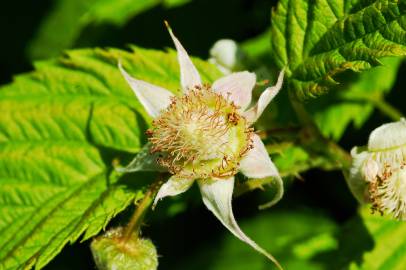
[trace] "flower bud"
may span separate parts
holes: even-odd
[[[158,263],[156,248],[155,247],[150,240],[137,237],[135,233],[128,239],[123,238],[123,227],[118,227],[108,231],[103,235],[94,239],[91,245],[91,249],[96,265],[99,270],[152,270],[157,269]]]
[[[216,42],[210,50],[210,57],[209,61],[214,64],[225,74],[229,74],[234,71],[241,69],[244,61],[245,56],[234,40],[228,39],[221,39]]]
[[[356,146],[351,152],[353,158],[353,162],[348,183],[351,190],[357,199],[363,202],[371,202],[373,211],[391,214],[397,219],[402,220],[406,220],[406,122],[404,118],[399,121],[391,123],[385,124],[375,129],[370,135],[366,151],[360,151]]]

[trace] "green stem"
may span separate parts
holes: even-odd
[[[383,96],[379,95],[371,95],[363,94],[356,97],[352,97],[351,99],[347,98],[343,98],[344,101],[353,101],[368,102],[370,103],[382,113],[391,119],[395,121],[399,121],[400,119],[404,117],[402,113],[400,111],[384,100]]]
[[[339,162],[341,166],[345,177],[347,178],[349,169],[351,165],[351,158],[350,154],[333,141],[325,138],[305,108],[302,102],[301,102],[295,97],[290,92],[290,100],[293,108],[297,115],[298,119],[302,125],[305,129],[305,137],[308,143],[313,144],[311,143],[317,144],[321,142],[328,147],[322,147],[322,150],[330,156]]]
[[[122,236],[123,241],[128,241],[134,233],[138,237],[140,229],[144,219],[145,215],[149,209],[159,188],[163,183],[163,174],[160,174],[155,182],[150,185],[147,191],[144,196],[141,200],[133,214],[129,222],[124,230],[123,237]]]
[[[384,114],[394,121],[398,121],[402,118],[404,117],[401,112],[394,107],[390,104],[385,101],[386,100],[380,99],[371,99],[370,101],[372,102],[374,106]]]
[[[317,137],[322,136],[317,126],[314,122],[312,117],[309,115],[302,102],[301,102],[295,97],[291,91],[289,91],[289,98],[292,106],[297,116],[299,121],[302,125],[302,126],[308,128],[313,134],[311,135],[316,135]]]

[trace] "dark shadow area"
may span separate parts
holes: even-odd
[[[354,262],[358,265],[361,265],[363,260],[363,254],[373,249],[374,245],[374,241],[371,237],[361,217],[357,215],[344,225],[336,236],[338,242],[338,246],[336,250],[329,252],[319,254],[312,260],[321,262],[325,265],[326,269],[337,270],[349,268],[349,264]],[[334,261],[334,264],[330,263]]]
[[[343,223],[356,214],[358,204],[354,197],[351,195],[343,175],[338,171],[327,172],[318,170],[311,170],[302,175],[303,180],[297,180],[293,182],[291,186],[287,191],[289,199],[286,203],[292,206],[305,204],[311,208],[320,209],[320,207],[330,215],[335,220],[340,223]]]
[[[406,105],[405,107],[406,93],[405,89],[406,87],[406,61],[404,60],[401,65],[399,69],[398,74],[395,85],[394,86],[392,90],[388,95],[386,98],[386,101],[399,110],[403,115],[404,116],[406,116]]]
[[[105,24],[89,25],[83,29],[73,48],[94,47],[104,46],[125,48],[127,44],[135,44],[143,47],[161,49],[173,46],[163,22],[167,19],[187,50],[192,54],[205,58],[212,44],[220,38],[231,38],[241,41],[255,36],[264,32],[269,26],[271,6],[275,6],[277,2],[262,0],[251,1],[247,0],[239,1],[227,0],[223,1],[209,0],[194,0],[187,4],[170,9],[160,6],[150,9],[132,19],[122,27],[117,27],[111,24]],[[26,53],[27,46],[37,32],[41,22],[53,8],[53,1],[47,0],[43,1],[8,1],[0,3],[0,33],[3,38],[0,47],[0,85],[11,81],[12,75],[32,70],[32,64]]]
[[[48,13],[53,2],[49,0],[41,1],[16,1],[2,1],[0,5],[0,33],[1,37],[0,48],[0,85],[10,81],[13,75],[31,70],[32,68],[31,62],[27,59],[25,51],[29,40],[34,36],[39,25],[44,16]]]
[[[48,265],[43,268],[45,270],[89,270],[95,270],[96,268],[92,260],[88,259],[92,257],[90,249],[90,241],[86,241],[81,243],[77,242],[74,244],[65,246],[61,253],[54,258]]]
[[[96,45],[100,46],[119,47],[123,48],[127,44],[135,44],[142,47],[160,49],[167,47],[174,47],[166,29],[163,22],[167,19],[174,31],[190,54],[206,58],[209,50],[215,41],[222,38],[230,38],[240,41],[253,37],[264,32],[269,27],[271,5],[275,5],[276,2],[262,0],[254,1],[246,0],[242,1],[224,0],[226,1],[206,0],[196,0],[184,5],[166,10],[163,6],[158,6],[143,13],[137,16],[120,29],[108,24],[91,25],[85,28],[76,43],[75,47],[87,47]]]

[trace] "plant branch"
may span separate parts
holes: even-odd
[[[349,98],[343,98],[343,100],[347,101],[351,101],[368,102],[370,103],[377,109],[382,113],[394,121],[398,121],[405,116],[396,108],[389,103],[385,101],[382,95],[377,95],[359,94],[358,96]]]
[[[164,174],[159,174],[156,181],[153,182],[149,187],[147,191],[135,210],[129,222],[124,230],[123,237],[122,236],[123,241],[129,240],[131,236],[135,233],[138,238],[139,233],[143,220],[153,201],[156,194],[163,183],[164,178]]]
[[[330,140],[323,135],[303,105],[303,103],[296,99],[290,91],[289,95],[292,106],[297,115],[299,121],[305,129],[304,137],[308,144],[315,144],[316,149],[318,144],[323,143],[323,144],[319,149],[332,158],[338,161],[340,164],[345,177],[347,178],[349,169],[351,165],[351,157],[349,153],[338,145],[334,141]]]
[[[402,118],[404,117],[401,112],[394,107],[383,99],[369,99],[374,106],[385,115],[394,121],[398,121]]]

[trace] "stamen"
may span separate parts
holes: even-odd
[[[152,145],[151,151],[163,153],[158,162],[163,166],[167,167],[171,173],[177,174],[182,173],[184,177],[207,177],[211,176],[222,177],[233,175],[237,172],[237,167],[240,159],[251,147],[252,143],[250,138],[253,131],[248,125],[244,117],[239,114],[236,105],[215,92],[207,85],[196,87],[183,96],[172,98],[170,106],[158,118],[153,121],[153,128],[146,132]]]
[[[396,218],[402,220],[406,220],[406,195],[403,195],[406,185],[406,180],[405,161],[403,161],[398,168],[394,168],[389,164],[385,163],[383,166],[383,171],[377,176],[375,180],[369,183],[369,187],[370,200],[372,204],[371,208],[372,212],[378,212],[382,215],[385,213],[391,213]]]

